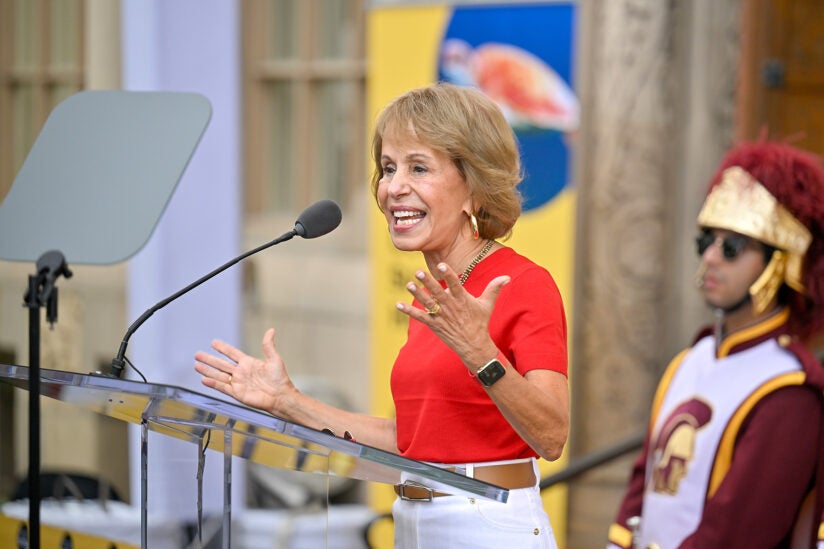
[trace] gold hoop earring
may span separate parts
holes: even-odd
[[[479,239],[480,236],[478,222],[476,216],[471,213],[469,215],[471,228],[473,237],[473,239]]]

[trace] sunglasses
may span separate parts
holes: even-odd
[[[745,236],[737,234],[731,234],[721,240],[721,248],[723,256],[727,261],[732,261],[745,249],[750,239]],[[707,249],[715,243],[718,238],[712,231],[706,230],[696,237],[697,252],[699,257],[703,256]]]

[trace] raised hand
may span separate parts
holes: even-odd
[[[246,405],[279,415],[283,400],[296,390],[289,377],[284,364],[276,349],[274,341],[274,329],[268,329],[264,335],[262,345],[265,361],[251,356],[231,345],[221,341],[213,341],[212,348],[224,357],[202,352],[195,353],[195,370],[203,376],[201,382],[206,386],[220,391]]]
[[[422,270],[417,272],[415,276],[422,286],[409,282],[406,289],[426,308],[422,310],[405,303],[397,303],[397,309],[428,326],[436,335],[458,354],[468,367],[478,367],[497,355],[497,350],[489,334],[489,322],[496,301],[501,290],[511,279],[507,276],[501,276],[491,280],[481,295],[477,299],[464,289],[457,274],[446,263],[439,263],[437,268],[446,284],[446,289],[430,274]]]

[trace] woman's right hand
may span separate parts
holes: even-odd
[[[265,361],[251,356],[231,345],[221,341],[213,341],[212,348],[224,357],[201,352],[195,354],[195,370],[203,376],[201,382],[207,387],[215,389],[231,397],[248,406],[260,409],[276,415],[283,415],[286,398],[297,390],[288,376],[285,365],[277,351],[274,341],[274,329],[269,328],[264,335],[262,344]]]

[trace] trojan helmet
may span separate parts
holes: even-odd
[[[697,223],[701,227],[725,229],[753,238],[775,249],[761,276],[749,288],[755,311],[761,313],[782,287],[788,287],[793,295],[789,304],[793,313],[807,317],[811,314],[818,317],[810,328],[814,330],[822,326],[824,299],[824,242],[822,232],[824,221],[824,169],[816,156],[785,144],[762,141],[737,146],[727,153],[711,183],[708,195],[698,215]]]

